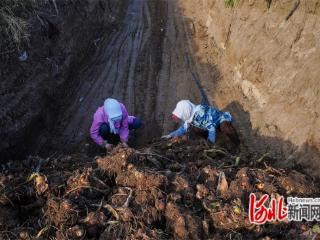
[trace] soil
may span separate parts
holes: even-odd
[[[194,1],[169,1],[145,0],[122,1],[113,0],[81,1],[73,0],[65,3],[57,1],[58,11],[48,8],[40,9],[37,16],[30,17],[32,35],[30,44],[24,46],[29,55],[27,61],[18,61],[22,49],[2,53],[0,100],[1,165],[0,182],[0,239],[232,239],[315,239],[320,237],[313,230],[314,222],[274,222],[264,225],[251,225],[248,220],[248,205],[249,193],[253,192],[257,195],[317,197],[320,190],[315,174],[317,170],[318,128],[318,86],[316,80],[317,49],[311,51],[309,42],[315,37],[307,33],[318,26],[314,21],[319,4],[300,4],[307,13],[304,19],[305,28],[298,24],[290,36],[298,34],[291,44],[277,44],[260,51],[258,45],[269,42],[276,43],[286,39],[286,34],[267,33],[267,40],[259,38],[261,30],[273,27],[268,25],[251,27],[257,21],[256,12],[262,16],[269,11],[281,18],[290,8],[285,4],[279,8],[279,1],[270,1],[269,7],[254,1],[237,1],[238,13],[236,8],[226,8],[222,1],[200,1],[196,8]],[[166,141],[158,140],[159,136],[175,127],[168,119],[177,100],[188,99],[196,103],[214,104],[231,112],[241,137],[241,147],[237,149],[219,133],[216,145],[209,145],[204,139],[191,135]],[[142,117],[144,127],[130,134],[129,149],[118,147],[108,153],[96,146],[89,137],[89,130],[94,113],[106,97],[115,97],[125,104],[130,114]],[[296,53],[302,63],[307,55],[314,73],[300,82],[308,84],[303,96],[297,100],[293,95],[302,88],[296,77],[309,71],[303,64],[297,66],[291,57],[287,69],[279,67],[285,53],[278,51],[288,48]],[[296,16],[301,16],[300,11],[292,13],[281,28],[295,27]],[[304,68],[298,74],[289,75],[289,86],[282,84],[289,71]],[[254,30],[255,40],[243,47],[240,43],[246,42]],[[307,161],[293,161],[294,156],[305,156]],[[244,30],[237,26],[242,21],[246,22]],[[304,117],[289,121],[291,115]],[[12,46],[1,42],[1,49]],[[221,18],[221,22],[211,20],[216,18],[215,13]],[[223,31],[224,41],[218,29]],[[288,87],[281,90],[278,85]],[[279,37],[273,42],[273,36]],[[274,73],[280,74],[276,79]]]
[[[31,36],[29,44],[25,44],[19,50],[2,38],[0,46],[1,51],[0,84],[0,133],[1,137],[0,144],[1,161],[24,158],[30,153],[36,154],[38,148],[48,143],[41,133],[46,132],[56,124],[56,117],[63,107],[67,105],[68,99],[73,93],[79,83],[78,73],[82,68],[86,69],[86,63],[96,52],[98,40],[108,39],[109,35],[118,28],[123,15],[126,3],[112,0],[99,4],[99,1],[80,1],[76,0],[66,2],[62,1],[58,2],[59,11],[58,15],[53,6],[48,4],[39,9],[35,9],[35,13],[29,19]],[[26,61],[18,61],[22,51],[27,51],[28,57]]]
[[[320,53],[319,42],[320,23],[319,19],[320,9],[319,0],[257,1],[237,0],[234,7],[226,7],[225,1],[206,0],[197,2],[196,7],[193,0],[180,0],[178,5],[185,19],[190,45],[195,59],[193,66],[199,74],[200,81],[206,93],[213,104],[232,113],[237,127],[241,134],[243,142],[253,151],[264,153],[268,152],[270,156],[284,159],[279,162],[279,166],[301,164],[305,171],[319,177],[320,141],[319,99],[320,87],[318,83]]]
[[[131,142],[135,145],[143,144],[173,127],[168,118],[177,101],[181,99],[189,99],[195,102],[200,102],[202,98],[198,85],[194,80],[191,65],[191,54],[188,49],[179,43],[186,41],[186,32],[178,30],[183,28],[183,22],[179,11],[174,1],[146,1],[136,0],[131,2],[127,1],[108,1],[111,9],[107,6],[102,8],[98,2],[84,4],[74,11],[72,16],[65,16],[61,13],[60,18],[65,24],[55,25],[59,30],[61,35],[58,39],[49,49],[54,57],[60,54],[64,57],[58,72],[54,73],[40,67],[39,72],[46,72],[46,76],[38,80],[36,87],[33,79],[25,76],[20,90],[15,90],[21,98],[26,98],[22,105],[17,101],[13,104],[16,98],[1,97],[2,105],[6,106],[2,115],[1,133],[3,137],[1,142],[0,151],[5,158],[23,158],[29,154],[36,154],[47,155],[52,152],[60,152],[69,153],[85,149],[91,150],[91,142],[88,137],[93,115],[97,108],[103,104],[103,100],[108,97],[116,98],[125,104],[129,114],[140,116],[144,122],[144,129],[138,131]],[[78,15],[80,10],[87,16],[94,16],[92,22],[86,23]],[[12,76],[7,78],[2,89],[11,89]],[[87,31],[85,39],[81,40],[82,45],[77,45],[73,39],[83,39],[83,31]],[[35,96],[28,94],[30,86],[37,90]],[[20,64],[30,66],[34,65],[31,60]],[[103,20],[96,21],[100,24],[92,27],[99,15]],[[23,113],[30,109],[30,114],[13,115],[18,112]],[[46,56],[43,49],[38,55]],[[67,45],[69,52],[62,52]],[[8,112],[12,113],[12,117],[8,120]],[[70,57],[72,51],[78,54]],[[42,93],[40,86],[46,86]],[[26,49],[32,53],[34,49]],[[11,103],[5,105],[5,100]],[[13,120],[16,127],[12,127]],[[69,24],[70,19],[75,19]],[[51,85],[47,86],[47,80]],[[36,34],[34,38],[39,39]]]

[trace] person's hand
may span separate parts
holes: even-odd
[[[104,145],[106,146],[105,147],[107,151],[111,151],[113,149],[113,145],[108,143]]]
[[[170,139],[172,137],[169,135],[170,134],[161,136],[161,139]]]
[[[127,143],[126,142],[122,142],[121,145],[123,148],[128,148],[129,147]]]

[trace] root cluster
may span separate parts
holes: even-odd
[[[17,173],[17,165],[0,176],[0,230],[1,239],[11,239],[15,238],[26,239],[147,239],[216,239],[235,238],[239,239],[250,238],[254,239],[290,237],[314,237],[312,230],[313,223],[295,223],[275,222],[260,226],[251,224],[248,219],[248,196],[252,192],[259,196],[267,192],[270,196],[289,195],[304,197],[316,197],[319,191],[311,178],[293,169],[277,169],[272,167],[272,159],[266,159],[262,162],[257,162],[258,156],[241,152],[234,156],[224,149],[210,146],[203,142],[183,139],[166,142],[162,141],[151,144],[146,148],[137,150],[118,147],[107,155],[88,162],[88,158],[83,159],[84,164],[79,168],[79,155],[61,159],[62,162],[69,162],[70,166],[59,170],[60,161],[47,161],[39,173],[21,172]],[[72,164],[77,160],[77,166]]]

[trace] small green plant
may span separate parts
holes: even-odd
[[[229,8],[230,6],[230,8],[234,7],[236,0],[224,0],[225,6]]]

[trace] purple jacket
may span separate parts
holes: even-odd
[[[99,107],[95,113],[94,115],[93,122],[90,129],[90,135],[93,140],[99,145],[102,145],[104,140],[103,139],[99,134],[99,127],[104,123],[108,123],[108,116],[105,112],[103,107]],[[134,118],[133,116],[129,116],[125,107],[121,102],[122,117],[122,121],[120,123],[116,124],[115,125],[116,128],[120,128],[119,133],[121,141],[126,142],[128,141],[129,131],[128,125],[132,122]]]

